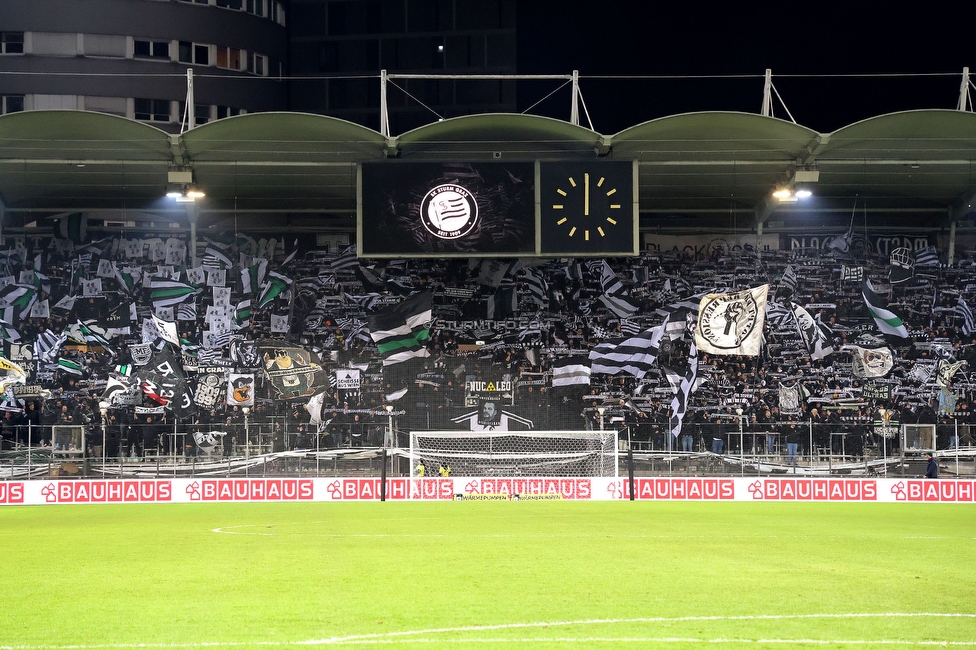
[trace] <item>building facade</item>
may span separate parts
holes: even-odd
[[[378,130],[380,126],[380,69],[392,74],[485,75],[516,74],[516,0],[291,0],[290,9],[291,110],[336,116]],[[440,119],[475,113],[516,111],[516,89],[514,80],[394,79],[388,86],[387,101],[391,133],[400,133]]]
[[[188,68],[194,72],[193,112],[196,124],[244,113],[287,109],[287,94],[285,81],[287,48],[286,7],[280,0],[6,0],[0,4],[0,109],[4,114],[24,110],[69,109],[99,111],[147,122],[168,131],[178,131],[189,116],[186,110]]]

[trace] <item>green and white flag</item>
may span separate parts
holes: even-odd
[[[271,272],[267,283],[262,291],[257,303],[256,308],[261,309],[278,297],[291,286],[292,280],[282,275],[275,272]]]
[[[150,285],[152,302],[155,308],[164,307],[170,307],[182,303],[190,297],[200,292],[198,288],[192,285],[173,280],[153,278]]]
[[[57,369],[68,374],[80,376],[84,375],[84,367],[80,364],[62,357],[58,359],[57,365]]]
[[[79,320],[77,323],[78,329],[85,342],[97,345],[101,347],[112,356],[115,356],[115,352],[111,347],[108,341],[104,336],[93,330],[86,324]]]
[[[887,301],[876,293],[869,280],[865,279],[862,289],[862,295],[869,313],[882,333],[908,339],[909,335],[906,327],[898,316],[888,309]]]
[[[256,294],[261,286],[264,282],[267,271],[268,260],[261,259],[255,264],[244,268],[241,272],[241,289],[243,294]]]
[[[429,356],[426,346],[430,333],[432,295],[430,291],[423,291],[407,298],[398,304],[369,316],[370,337],[376,343],[385,366],[394,365],[415,358],[424,358]]]

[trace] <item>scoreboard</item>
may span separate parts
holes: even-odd
[[[390,161],[362,163],[359,168],[358,252],[361,257],[440,257],[617,256],[638,254],[638,219],[636,161],[594,161],[452,162],[416,162]]]

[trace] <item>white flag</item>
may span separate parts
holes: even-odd
[[[755,288],[735,293],[723,294],[707,294],[700,301],[698,321],[695,332],[695,341],[699,351],[717,355],[730,355],[755,356],[759,354],[765,317],[767,297],[769,285],[765,284]]]
[[[152,319],[159,333],[159,336],[165,340],[175,345],[179,345],[179,338],[175,322],[168,322],[161,319],[154,314],[153,313]]]

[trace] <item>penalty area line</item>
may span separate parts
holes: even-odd
[[[656,623],[758,621],[820,619],[911,618],[974,619],[976,613],[889,612],[885,613],[869,613],[757,615],[717,615],[670,617],[640,617],[613,619],[588,619],[561,621],[547,621],[420,629],[293,641],[255,641],[142,643],[0,644],[0,650],[111,650],[189,648],[279,647],[329,645],[379,645],[413,643],[542,643],[547,642],[580,643],[615,642],[623,643],[652,642],[656,643],[743,644],[783,644],[816,645],[844,644],[853,645],[936,646],[976,647],[976,641],[869,639],[840,640],[836,639],[757,639],[674,637],[595,637],[478,638],[470,637],[451,639],[431,637],[436,635],[569,626]]]

